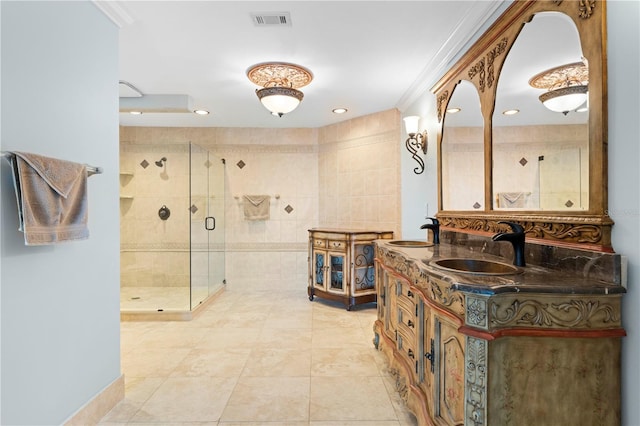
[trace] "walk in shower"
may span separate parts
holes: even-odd
[[[120,142],[121,287],[121,311],[123,319],[134,319],[138,315],[157,313],[167,319],[190,319],[193,312],[208,299],[223,289],[225,282],[225,233],[224,229],[225,171],[224,161],[196,144],[160,144],[146,145]]]

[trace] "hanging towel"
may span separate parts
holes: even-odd
[[[269,217],[270,207],[270,195],[244,195],[243,198],[244,214],[245,220],[268,220],[270,216]]]
[[[87,224],[87,171],[85,165],[24,152],[11,152],[10,159],[13,171],[14,185],[17,200],[19,220],[19,230],[23,231],[26,245],[44,245],[67,241],[87,239],[89,235]]]
[[[531,193],[529,192],[502,192],[498,194],[498,199],[499,207],[504,208],[523,208],[527,206],[529,197]]]

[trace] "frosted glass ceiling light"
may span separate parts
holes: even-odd
[[[296,89],[310,83],[313,77],[310,71],[303,67],[293,64],[281,62],[268,62],[254,65],[247,70],[247,77],[254,83],[264,88],[256,90],[256,94],[262,103],[273,115],[281,117],[285,114],[291,112],[299,105],[303,98],[304,94]]]
[[[539,100],[550,110],[556,112],[560,112],[566,115],[568,112],[576,110],[588,100],[588,68],[585,62],[576,62],[546,70],[532,77],[528,84],[535,88],[546,89],[548,91],[539,96]]]

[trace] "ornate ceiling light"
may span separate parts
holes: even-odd
[[[582,62],[577,62],[557,67],[541,72],[530,79],[529,83],[532,87],[542,89],[547,89],[548,91],[539,96],[540,101],[550,110],[556,112],[561,112],[566,115],[568,112],[576,109],[586,102],[588,97],[588,66]]]
[[[308,84],[312,81],[313,77],[312,73],[307,69],[301,66],[289,63],[279,62],[265,62],[253,66],[248,69],[247,74],[248,78],[254,83],[264,88],[256,89],[256,93],[262,104],[274,115],[281,117],[285,114],[294,110],[302,100],[304,95],[297,88],[302,87]]]

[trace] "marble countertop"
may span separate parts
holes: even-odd
[[[511,264],[511,259],[507,259],[497,256],[476,251],[463,246],[444,243],[427,247],[403,247],[390,244],[393,240],[376,240],[376,245],[384,250],[399,254],[404,258],[426,272],[431,276],[453,284],[452,288],[463,292],[489,295],[503,293],[531,292],[540,293],[571,294],[593,294],[604,295],[625,293],[626,289],[622,286],[611,282],[590,278],[586,272],[578,273],[573,270],[562,271],[554,270],[535,265],[520,266],[518,273],[501,275],[486,275],[446,270],[432,264],[434,260],[449,258],[479,259]]]

